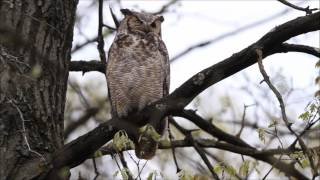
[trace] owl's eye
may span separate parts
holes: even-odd
[[[142,20],[141,22],[138,18],[134,17],[134,22],[137,24],[142,24]]]
[[[156,28],[156,23],[154,21],[152,24],[151,22],[151,27],[154,28]]]

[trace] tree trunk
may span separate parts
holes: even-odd
[[[54,152],[63,146],[63,141],[64,109],[68,75],[68,66],[70,58],[77,0],[1,0],[0,3],[0,180],[9,179],[42,179],[46,174],[49,169],[48,165]]]

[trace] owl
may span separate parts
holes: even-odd
[[[106,70],[106,74],[109,96],[111,104],[111,109],[112,116],[121,118],[126,116],[131,113],[138,112],[148,105],[168,95],[169,89],[170,70],[168,53],[165,45],[161,37],[161,24],[164,20],[163,16],[155,15],[148,13],[135,12],[128,9],[121,9],[124,19],[120,23],[114,40],[109,50]],[[138,131],[139,137],[134,139],[136,156],[141,159],[150,159],[154,156],[159,143],[149,136]],[[162,135],[165,129],[167,122],[167,117],[154,126],[151,127],[159,134]]]

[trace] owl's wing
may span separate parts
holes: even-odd
[[[112,62],[113,64],[116,60],[117,56],[115,53],[115,46],[116,45],[112,44],[109,50],[108,55],[108,59],[106,65],[106,73],[105,71],[107,81],[108,95],[109,100],[111,103],[111,112],[112,118],[115,117],[117,117],[116,107],[115,106],[115,102],[113,102],[111,88],[110,89],[111,84],[111,81],[114,81],[110,75],[110,74],[112,71]]]
[[[160,39],[159,48],[159,49],[161,53],[163,56],[163,71],[161,72],[164,72],[163,90],[163,95],[164,97],[168,95],[169,94],[170,82],[170,65],[168,52],[166,47],[163,41],[161,40]]]

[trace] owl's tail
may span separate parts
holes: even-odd
[[[156,151],[158,147],[158,142],[152,138],[149,134],[145,133],[144,133],[142,134],[141,134],[138,141],[135,145],[135,152],[136,156],[140,159],[144,159],[148,160],[153,158],[155,155]]]

